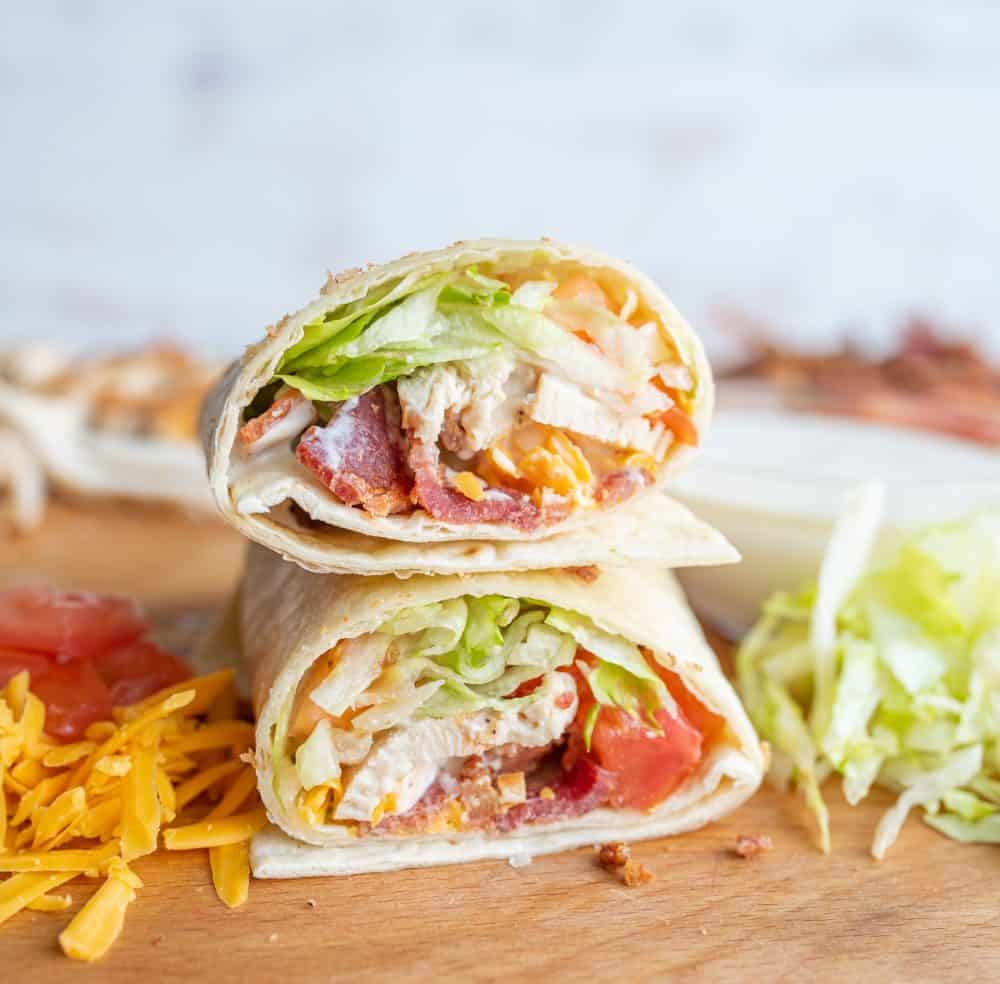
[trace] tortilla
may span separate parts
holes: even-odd
[[[31,505],[22,509],[21,527],[38,525],[44,512],[45,484],[83,495],[120,497],[165,503],[203,512],[214,508],[205,480],[203,456],[193,429],[195,412],[216,369],[176,349],[152,348],[112,356],[85,358],[43,343],[0,351],[0,428],[16,437],[20,461],[10,467],[25,476],[29,467],[22,459],[32,458]],[[100,417],[111,396],[116,401],[117,427]]]
[[[404,515],[378,515],[341,501],[284,446],[247,462],[238,450],[238,434],[248,407],[260,391],[273,380],[285,353],[301,342],[307,327],[330,312],[401,280],[494,262],[560,264],[568,270],[587,270],[613,291],[634,293],[640,310],[649,314],[692,378],[687,416],[702,437],[710,424],[714,392],[710,368],[698,338],[660,290],[649,279],[626,264],[594,252],[546,241],[516,242],[485,240],[406,257],[385,265],[353,270],[329,279],[317,300],[268,328],[266,337],[232,365],[206,402],[201,419],[212,495],[227,521],[247,537],[314,571],[340,573],[436,573],[514,570],[580,564],[618,564],[653,558],[652,550],[643,542],[651,515],[661,509],[656,492],[693,457],[695,448],[676,440],[669,445],[648,487],[620,504],[583,509],[530,530],[509,522],[461,522],[436,519],[421,508]],[[735,555],[716,535],[704,527],[679,535],[686,545],[660,557],[668,565],[725,563]],[[678,530],[689,520],[669,504],[663,530],[676,519]]]
[[[628,841],[681,833],[717,819],[746,800],[759,787],[765,764],[762,748],[733,689],[729,686],[670,572],[655,567],[607,568],[591,580],[569,571],[475,574],[464,577],[418,575],[406,580],[311,574],[253,546],[241,595],[239,628],[258,721],[256,766],[262,799],[275,826],[256,837],[250,854],[257,877],[288,877],[380,871],[477,859],[537,855],[608,840]],[[651,650],[656,660],[679,675],[685,686],[705,707],[725,719],[726,727],[703,754],[694,772],[652,811],[600,807],[577,817],[521,826],[504,835],[469,831],[411,835],[355,836],[338,823],[310,824],[279,791],[272,741],[280,746],[299,684],[315,660],[341,640],[368,634],[402,609],[466,596],[500,595],[531,599],[588,617],[596,627]]]

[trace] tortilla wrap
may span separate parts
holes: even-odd
[[[758,788],[764,769],[764,754],[753,729],[670,572],[654,567],[607,568],[591,581],[567,571],[474,574],[464,577],[416,576],[406,580],[311,574],[253,546],[241,595],[239,628],[257,716],[256,765],[261,796],[274,825],[256,837],[250,854],[257,877],[293,877],[326,874],[347,874],[492,858],[542,854],[610,840],[628,841],[682,833],[718,818],[745,801]],[[649,649],[657,661],[677,674],[688,692],[726,723],[705,749],[693,772],[654,809],[643,811],[602,806],[574,818],[526,824],[503,834],[463,831],[406,835],[358,836],[338,823],[310,824],[296,808],[285,779],[288,767],[272,750],[282,746],[297,689],[313,663],[341,640],[366,636],[404,608],[487,594],[529,599],[583,616],[599,629]]]
[[[648,534],[648,512],[638,512],[640,503],[655,511],[656,493],[693,455],[695,448],[666,432],[666,449],[643,488],[630,490],[619,505],[612,495],[601,499],[599,507],[571,508],[568,514],[529,529],[507,521],[453,521],[434,517],[422,508],[382,515],[343,501],[295,456],[289,440],[256,456],[246,454],[240,433],[252,402],[282,368],[282,361],[327,314],[396,284],[490,264],[545,263],[550,268],[584,271],[602,282],[609,295],[627,295],[680,362],[679,370],[689,381],[690,391],[684,394],[686,414],[698,435],[705,436],[711,417],[714,391],[710,368],[697,336],[653,282],[627,264],[591,251],[544,241],[518,242],[483,240],[405,257],[389,264],[350,271],[329,279],[317,300],[269,328],[263,341],[248,348],[241,360],[233,364],[207,400],[201,418],[212,495],[225,518],[245,536],[312,570],[339,573],[394,573],[510,570],[589,563],[614,564],[652,558],[651,551],[639,542]],[[703,530],[698,550],[689,537],[688,549],[661,557],[668,564],[723,563],[733,556],[717,537]],[[632,510],[632,519],[615,524],[611,517]],[[547,326],[561,336],[573,334],[550,321]]]
[[[0,514],[18,532],[26,532],[35,528],[41,523],[44,512],[45,494],[45,477],[40,465],[27,443],[16,431],[0,428]]]
[[[22,460],[31,457],[37,477],[32,479],[31,504],[21,525],[26,527],[40,523],[44,509],[45,478],[57,488],[86,495],[124,497],[168,503],[200,511],[211,510],[214,504],[204,479],[204,461],[194,428],[197,408],[217,368],[173,348],[159,347],[107,356],[83,357],[44,342],[0,350],[0,428],[17,437],[19,460],[9,467],[24,475],[29,467]]]

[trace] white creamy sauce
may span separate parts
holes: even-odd
[[[802,516],[834,516],[839,510],[843,493],[854,484],[873,479],[885,480],[892,495],[913,501],[915,496],[955,484],[1000,483],[1000,454],[957,439],[846,419],[781,411],[735,409],[716,413],[699,462],[677,478],[674,488],[686,498],[706,498],[775,513],[791,512]]]
[[[317,440],[322,451],[324,465],[335,471],[340,468],[344,453],[357,429],[358,424],[353,412],[358,403],[358,397],[352,397],[339,406],[334,417],[328,425],[317,432]]]
[[[757,619],[764,600],[777,590],[786,590],[816,576],[836,518],[845,509],[851,490],[870,480],[882,480],[887,488],[884,542],[896,535],[901,528],[958,518],[980,509],[1000,507],[1000,453],[956,439],[851,420],[770,410],[732,409],[717,414],[700,458],[674,480],[671,493],[727,537],[742,554],[744,563],[730,567],[691,569],[681,572],[681,579],[694,608],[736,637]]]
[[[289,443],[313,423],[316,418],[316,410],[311,400],[299,400],[294,403],[285,416],[269,427],[255,442],[245,449],[248,454],[254,456],[277,446]]]

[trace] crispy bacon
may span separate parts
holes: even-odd
[[[589,757],[579,758],[568,772],[555,772],[549,767],[540,767],[528,780],[524,801],[511,806],[497,786],[498,777],[513,775],[509,767],[514,764],[537,768],[540,757],[551,751],[551,744],[538,749],[525,748],[517,752],[514,746],[503,746],[503,772],[497,772],[498,764],[495,760],[475,757],[469,759],[448,792],[439,778],[407,813],[385,817],[374,830],[369,824],[360,824],[358,830],[362,836],[372,833],[394,835],[420,833],[433,826],[456,804],[461,805],[462,829],[506,833],[528,823],[552,821],[580,816],[609,802],[615,783],[615,775],[600,767]],[[524,776],[519,768],[516,775]]]
[[[243,448],[249,448],[259,441],[281,421],[286,418],[293,409],[306,402],[306,398],[297,390],[286,387],[274,401],[268,410],[246,422],[238,432],[238,438]]]
[[[382,386],[341,404],[326,427],[312,426],[305,432],[296,450],[299,461],[312,472],[344,503],[352,506],[359,505],[373,515],[385,516],[409,510],[412,481],[403,452],[398,403],[391,388]]]
[[[755,353],[749,361],[725,374],[732,380],[759,380],[773,387],[779,402],[792,409],[867,419],[894,426],[937,432],[991,446],[1000,446],[1000,369],[968,342],[945,338],[934,325],[916,318],[909,325],[896,352],[886,358],[874,361],[849,345],[831,354],[811,355],[783,348],[766,340],[765,335],[755,328],[749,340]]]
[[[586,583],[593,583],[600,577],[600,570],[597,566],[591,565],[585,566],[573,566],[564,568],[565,571],[576,576]]]
[[[598,864],[607,870],[623,867],[631,858],[630,849],[627,844],[620,842],[610,842],[600,846],[598,856]]]
[[[495,817],[492,824],[494,830],[501,832],[510,832],[526,823],[547,822],[581,816],[607,803],[615,784],[615,778],[613,774],[601,768],[588,756],[577,760],[572,768],[549,786],[530,788],[526,801]]]
[[[386,816],[377,825],[378,834],[400,835],[420,833],[425,830],[447,805],[448,795],[440,781],[436,780],[411,809],[404,813]],[[373,830],[370,824],[360,823],[358,827],[359,835],[366,835]]]
[[[408,460],[415,479],[412,492],[412,501],[422,506],[433,518],[453,523],[505,522],[524,530],[534,530],[543,521],[541,511],[527,495],[512,489],[490,487],[481,501],[472,501],[456,489],[445,485],[438,447],[411,436]]]
[[[638,887],[644,884],[647,884],[655,880],[654,874],[641,863],[633,860],[627,861],[622,870],[622,880],[624,885],[629,888]]]
[[[631,467],[612,472],[604,477],[597,489],[595,495],[596,501],[603,504],[613,504],[625,501],[633,496],[640,490],[654,481],[653,477],[647,470],[637,467]]]

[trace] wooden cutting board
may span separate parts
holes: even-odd
[[[90,969],[63,958],[55,939],[72,914],[21,913],[0,929],[2,981],[261,981],[581,980],[920,981],[1000,979],[1000,854],[994,848],[955,846],[912,817],[886,862],[875,864],[866,853],[873,827],[890,798],[878,793],[869,804],[850,810],[831,782],[826,791],[832,807],[834,854],[825,858],[815,849],[807,816],[796,797],[765,790],[735,814],[696,833],[633,846],[633,855],[655,874],[655,882],[630,890],[597,866],[590,848],[539,859],[520,869],[501,861],[337,879],[253,882],[247,905],[230,912],[214,897],[205,853],[152,855],[135,866],[146,885],[129,911],[123,935],[105,960]],[[144,601],[168,629],[196,625],[223,600],[238,576],[242,544],[217,523],[126,505],[56,503],[39,534],[0,543],[0,585],[39,582],[130,593]],[[775,849],[753,862],[732,852],[738,834],[770,834]],[[83,881],[70,884],[76,911],[92,889]]]

